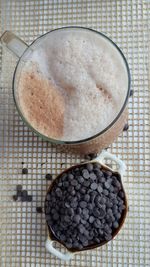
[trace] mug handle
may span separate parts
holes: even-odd
[[[28,45],[23,41],[19,38],[13,33],[9,31],[5,31],[0,38],[1,43],[3,44],[18,57],[20,58],[24,52],[28,47]]]
[[[46,246],[46,249],[49,250],[47,251],[51,253],[60,259],[66,261],[70,260],[73,256],[73,253],[70,252],[66,253],[65,254],[59,251],[55,248],[53,247],[53,243],[56,241],[51,240],[48,238],[47,238],[45,246]]]
[[[95,160],[100,162],[102,164],[104,159],[109,159],[115,162],[116,162],[119,167],[118,166],[118,171],[121,175],[122,176],[124,175],[126,168],[126,167],[125,163],[114,155],[110,153],[107,151],[103,150],[101,154],[96,158],[95,157],[94,162]]]

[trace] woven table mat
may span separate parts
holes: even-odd
[[[123,1],[73,1],[58,0],[54,1],[46,0],[40,1],[0,0],[0,31],[1,35],[6,29],[12,31],[29,44],[40,35],[48,31],[59,27],[75,25],[88,27],[102,32],[118,44],[127,58],[131,72],[133,95],[129,101],[129,130],[121,134],[115,143],[110,146],[108,150],[121,158],[127,164],[127,171],[124,178],[129,202],[129,211],[124,227],[116,238],[103,247],[85,252],[76,254],[70,262],[63,262],[46,252],[45,243],[47,234],[44,213],[39,215],[36,211],[37,206],[44,206],[44,200],[47,189],[50,183],[45,179],[45,173],[51,173],[54,177],[62,170],[82,160],[79,155],[60,153],[58,148],[42,140],[35,135],[25,125],[20,118],[15,107],[12,94],[12,82],[13,74],[17,59],[5,48],[0,45],[0,267],[36,267],[53,266],[114,267],[135,266],[143,267],[150,266],[150,119],[149,115],[150,108],[149,73],[148,48],[149,36],[148,21],[150,6],[150,1],[133,0]],[[12,197],[15,193],[17,183],[22,185],[33,197],[33,201],[29,203],[13,202]],[[28,167],[28,175],[22,176],[22,166]]]

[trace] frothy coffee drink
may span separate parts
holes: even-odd
[[[68,141],[75,141],[84,139],[92,136],[105,129],[116,117],[120,111],[124,103],[126,96],[128,79],[125,64],[118,50],[107,39],[96,33],[85,29],[75,29],[63,29],[51,32],[35,42],[31,47],[33,49],[27,59],[20,76],[18,87],[18,101],[22,113],[30,125],[40,133],[50,138]]]

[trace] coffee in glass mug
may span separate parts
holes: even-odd
[[[127,114],[126,105],[129,94],[130,78],[128,65],[122,53],[119,49],[112,41],[102,34],[86,28],[78,27],[68,27],[55,30],[48,33],[39,38],[30,45],[25,51],[18,64],[15,72],[14,85],[14,95],[17,106],[21,115],[25,121],[34,131],[47,140],[57,143],[62,147],[85,153],[94,152],[105,147],[110,144],[121,131],[127,119]]]

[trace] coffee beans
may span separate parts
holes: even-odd
[[[125,196],[122,187],[119,175],[113,175],[111,171],[104,169],[97,163],[87,163],[89,164],[84,164],[78,167],[74,167],[67,172],[60,175],[54,183],[50,191],[47,195],[45,205],[46,220],[52,232],[56,237],[59,240],[69,249],[79,250],[87,246],[92,245],[99,244],[104,241],[108,241],[112,239],[113,234],[119,226],[123,211],[125,208]]]

